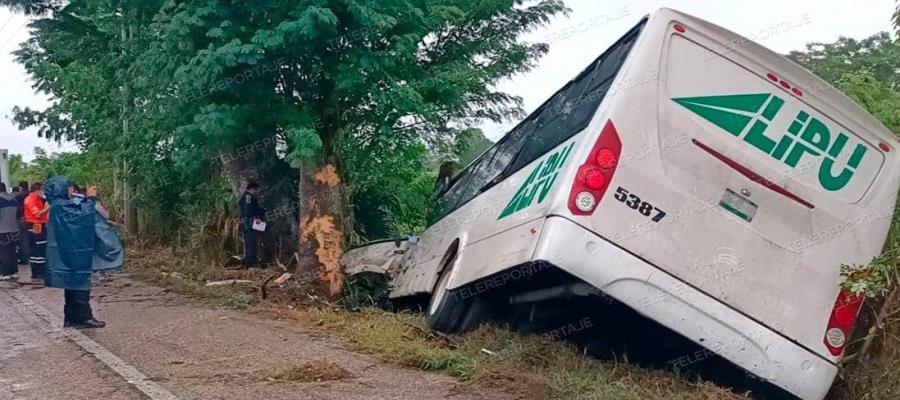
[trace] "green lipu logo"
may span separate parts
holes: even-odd
[[[795,169],[805,155],[822,158],[818,176],[820,185],[828,191],[838,191],[847,186],[867,153],[868,147],[858,142],[846,166],[838,174],[834,174],[834,164],[845,149],[850,139],[846,133],[839,133],[836,137],[823,122],[804,111],[800,111],[786,132],[779,138],[767,135],[768,127],[785,103],[783,99],[771,94],[763,93],[697,97],[673,98],[672,100],[734,136],[741,138],[745,142]]]
[[[497,220],[499,220],[525,209],[532,205],[536,196],[538,205],[544,201],[550,190],[553,186],[575,143],[573,142],[540,162],[532,170],[528,177],[515,194],[503,210]]]

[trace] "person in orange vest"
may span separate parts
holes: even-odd
[[[44,200],[43,186],[41,182],[31,184],[31,193],[25,198],[24,205],[24,218],[27,226],[30,239],[29,244],[30,249],[31,281],[26,283],[38,285],[42,285],[45,278],[46,266],[46,248],[47,242],[46,229],[46,225],[48,221],[50,208],[48,203]]]

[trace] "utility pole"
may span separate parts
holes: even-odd
[[[12,180],[10,175],[11,171],[10,170],[8,150],[4,149],[0,149],[0,181],[6,185],[8,189],[11,188]]]
[[[130,171],[127,159],[122,159],[122,179],[124,211],[124,222],[126,231],[133,234],[137,234],[136,212],[133,203],[133,196],[132,191],[133,189],[129,183],[129,179]],[[121,111],[123,139],[129,141],[129,127],[128,112],[129,92],[127,80],[120,87],[122,102],[122,111]],[[129,32],[123,23],[121,30],[122,50],[123,55],[127,55],[126,48],[126,44],[129,39]]]

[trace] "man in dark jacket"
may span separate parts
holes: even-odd
[[[15,250],[18,239],[18,234],[19,226],[17,216],[19,205],[17,200],[13,194],[8,192],[5,184],[0,181],[0,280],[5,281],[17,279],[18,271]]]
[[[244,255],[243,264],[244,268],[249,268],[258,264],[258,251],[260,231],[254,229],[254,224],[261,223],[265,215],[265,211],[260,205],[257,194],[259,190],[259,184],[254,181],[249,181],[244,192],[239,199],[239,205],[241,221],[241,228],[244,244]]]
[[[107,324],[94,318],[90,305],[90,288],[96,242],[96,230],[97,212],[95,206],[97,192],[95,188],[89,188],[83,199],[74,200],[77,196],[71,190],[66,177],[53,177],[44,186],[44,192],[50,205],[49,220],[47,228],[47,271],[45,280],[48,287],[64,289],[65,293],[64,318],[64,326],[78,328],[102,328]]]

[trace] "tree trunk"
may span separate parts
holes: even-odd
[[[859,359],[864,363],[870,362],[872,356],[870,350],[874,342],[875,338],[885,330],[885,322],[888,317],[897,311],[894,305],[899,290],[895,288],[890,291],[876,316],[875,320],[863,341],[863,344],[858,354]]]
[[[331,296],[337,296],[343,290],[344,278],[339,264],[343,249],[343,204],[342,181],[334,162],[326,162],[319,167],[304,167],[300,169],[299,197],[300,207],[300,221],[299,254],[300,270],[318,277],[325,284]]]
[[[299,231],[294,189],[296,177],[291,176],[293,169],[277,155],[275,138],[265,138],[244,146],[240,146],[228,153],[223,153],[219,158],[223,166],[223,171],[236,200],[243,192],[250,180],[260,183],[259,201],[266,210],[267,230],[263,235],[260,251],[260,259],[264,262],[271,261],[277,257],[286,258],[293,255]]]

